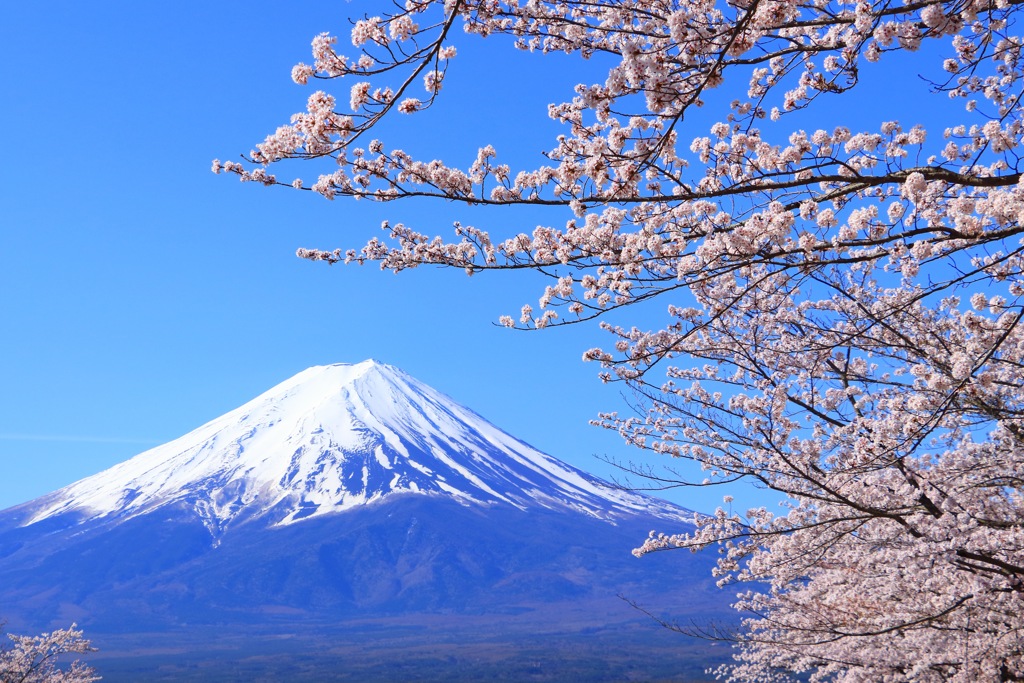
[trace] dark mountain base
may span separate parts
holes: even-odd
[[[46,531],[8,526],[0,536],[0,611],[12,632],[33,633],[78,622],[102,653],[92,661],[108,683],[135,681],[601,681],[708,680],[703,670],[727,656],[725,648],[671,634],[617,596],[628,596],[661,617],[682,622],[735,621],[726,592],[716,589],[711,574],[714,554],[663,553],[637,560],[630,553],[652,527],[666,528],[666,520],[632,519],[613,524],[585,516],[506,507],[471,508],[437,497],[395,496],[392,500],[283,527],[265,527],[257,521],[232,528],[216,539],[188,510],[168,508],[132,519],[62,527],[53,519]]]

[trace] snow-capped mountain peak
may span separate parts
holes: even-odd
[[[619,490],[515,439],[471,411],[392,366],[370,360],[355,364],[312,366],[234,410],[181,437],[35,501],[28,524],[67,513],[78,513],[86,519],[132,517],[170,504],[185,505],[196,512],[215,536],[239,520],[262,518],[272,524],[287,524],[368,504],[395,494],[449,496],[466,505],[505,505],[565,509],[611,520],[625,515],[642,514],[678,518],[681,509],[651,498]]]

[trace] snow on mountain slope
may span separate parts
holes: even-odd
[[[498,429],[479,416],[394,367],[369,360],[354,365],[338,364],[309,368],[244,405],[179,438],[26,505],[34,506],[26,525],[67,513],[79,513],[86,519],[131,517],[172,504],[183,504],[196,512],[215,536],[234,521],[262,517],[269,524],[289,524],[308,518],[364,505],[397,493],[452,497],[464,505],[505,505],[569,510],[609,520],[639,514],[678,519],[686,511],[662,501],[618,489],[537,450]]]

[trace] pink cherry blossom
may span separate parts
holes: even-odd
[[[537,328],[597,320],[609,341],[582,353],[606,382],[623,382],[637,399],[638,415],[603,414],[594,421],[656,458],[693,460],[702,472],[689,486],[746,480],[786,496],[782,511],[731,509],[696,515],[694,531],[654,533],[635,553],[717,548],[719,583],[740,589],[735,606],[749,616],[740,634],[702,632],[735,643],[736,663],[718,672],[730,681],[776,681],[795,673],[811,681],[1024,681],[1024,163],[1022,159],[1024,68],[1017,4],[1008,2],[823,3],[800,0],[637,2],[414,0],[388,14],[355,22],[350,42],[362,52],[353,62],[335,52],[338,39],[325,33],[313,40],[313,65],[297,65],[293,80],[342,79],[354,112],[339,114],[334,96],[322,90],[242,162],[214,162],[213,169],[267,185],[286,185],[267,170],[285,159],[332,160],[309,188],[328,199],[350,197],[381,201],[423,197],[482,206],[530,205],[551,211],[549,223],[499,235],[460,222],[449,239],[390,222],[361,249],[299,249],[299,256],[316,261],[377,264],[396,272],[431,263],[465,271],[534,269],[551,278],[536,300],[498,319],[503,326]],[[377,124],[438,105],[457,24],[471,36],[510,41],[523,50],[601,58],[607,73],[581,67],[582,84],[538,114],[564,127],[535,168],[514,169],[498,155],[502,140],[482,147],[466,167],[416,157],[383,141]],[[861,80],[878,71],[863,62],[892,64],[886,78],[928,79],[935,100],[963,103],[959,121],[931,135],[919,122],[927,100],[901,112],[897,100],[870,99],[879,123],[860,131],[822,123],[806,131],[795,122],[865,104]],[[663,303],[663,322],[648,330],[626,324],[628,307]],[[723,107],[710,126],[690,124],[707,105]]]
[[[91,683],[100,679],[92,668],[76,660],[65,668],[58,668],[59,660],[70,654],[83,654],[96,651],[86,639],[82,638],[82,633],[73,623],[70,628],[57,630],[37,636],[23,636],[8,634],[7,638],[12,642],[9,646],[0,646],[0,681],[26,683]]]

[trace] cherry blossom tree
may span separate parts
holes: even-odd
[[[1021,154],[1023,69],[1016,0],[529,0],[410,0],[352,24],[350,58],[333,34],[313,39],[313,62],[293,68],[296,83],[324,80],[349,91],[348,102],[318,89],[306,107],[238,162],[214,162],[214,170],[269,185],[288,185],[330,198],[349,197],[383,201],[428,196],[469,205],[548,207],[552,223],[518,235],[497,235],[459,222],[448,240],[385,221],[384,235],[355,250],[299,249],[299,255],[315,261],[365,263],[396,271],[432,263],[475,272],[493,269],[530,269],[552,278],[537,303],[499,321],[510,327],[541,328],[597,319],[610,336],[607,345],[584,352],[606,381],[626,383],[637,396],[637,414],[603,414],[597,422],[639,449],[701,465],[693,486],[745,480],[786,495],[787,505],[779,514],[762,508],[697,515],[695,532],[652,535],[635,553],[719,546],[719,582],[746,584],[736,606],[747,613],[734,664],[718,673],[733,681],[775,681],[796,674],[813,681],[1024,681],[1024,193]],[[536,168],[516,172],[487,145],[466,168],[414,157],[376,137],[380,121],[415,117],[442,101],[444,79],[457,65],[457,28],[473,36],[507,39],[523,50],[578,55],[581,78],[608,64],[596,83],[582,82],[568,101],[550,105],[546,114],[565,129]],[[925,96],[908,112],[866,90],[877,79],[926,79]],[[312,182],[278,180],[275,165],[296,159],[330,166]],[[664,322],[650,330],[613,323],[657,298]],[[856,131],[827,120],[843,107],[879,117],[872,127]],[[955,118],[937,127],[924,121],[949,110]],[[695,126],[718,101],[726,104],[698,131]]]
[[[77,660],[65,669],[58,668],[58,658],[70,654],[82,654],[95,651],[88,640],[82,638],[83,632],[72,625],[67,629],[62,629],[36,636],[6,635],[12,644],[6,648],[0,647],[0,683],[91,683],[100,679],[92,668]]]

